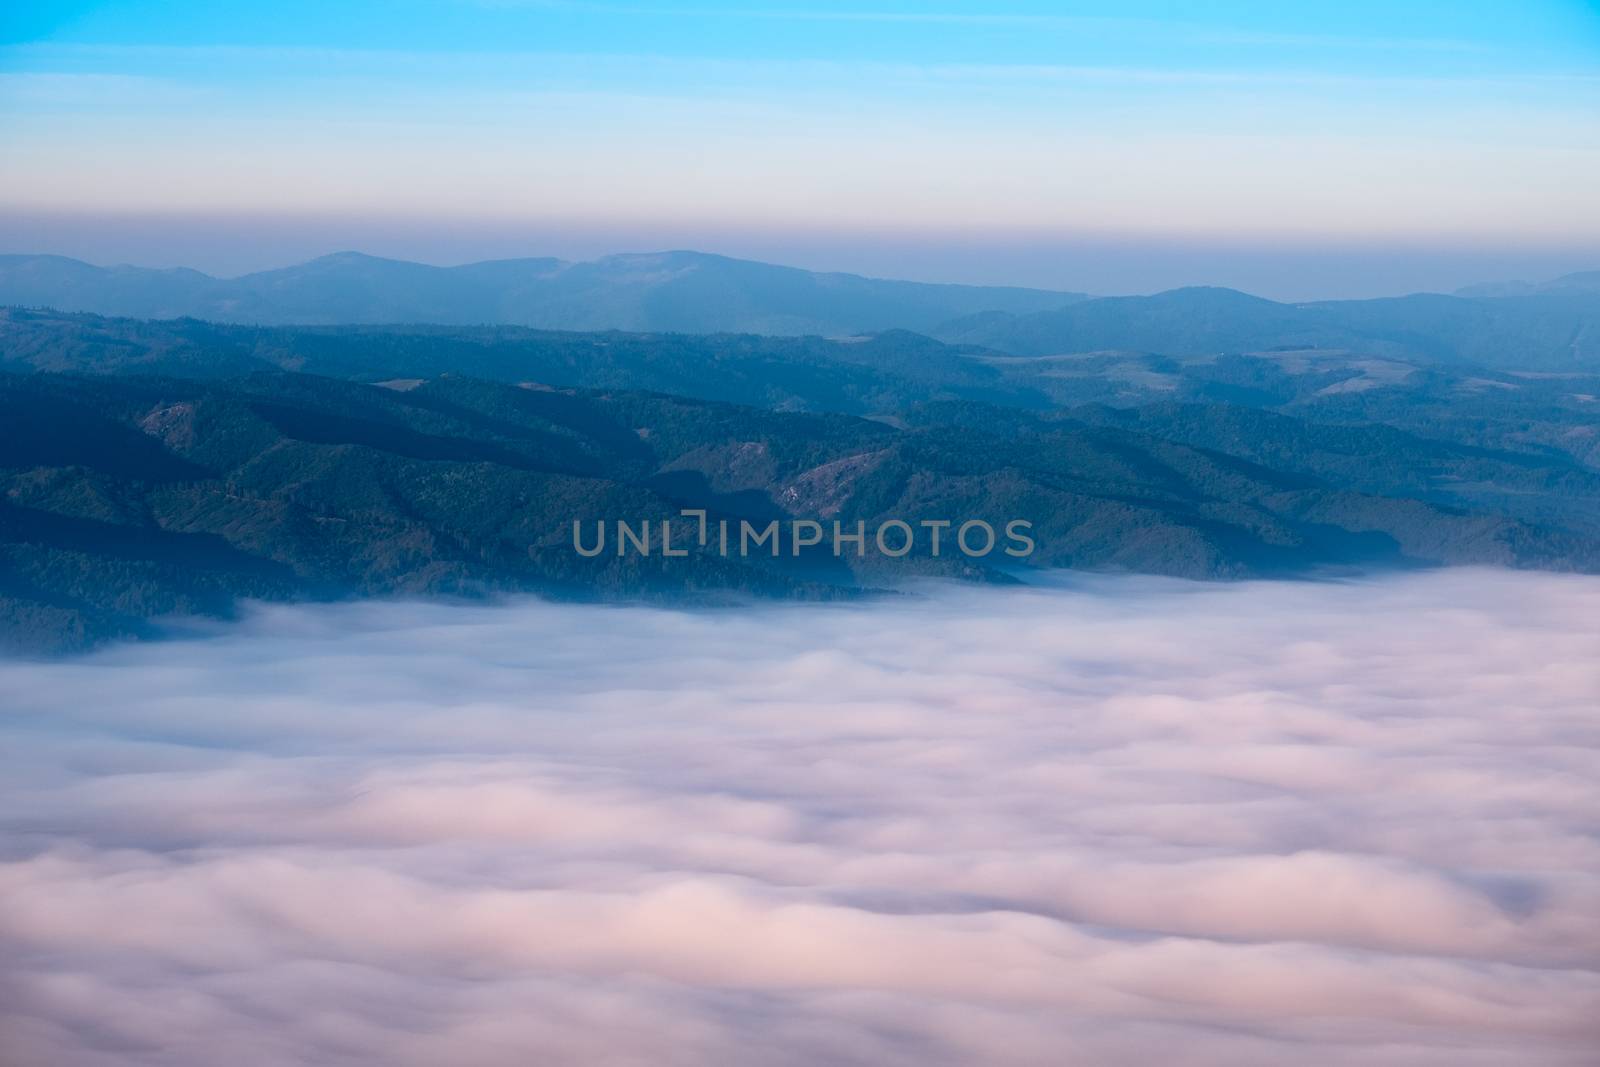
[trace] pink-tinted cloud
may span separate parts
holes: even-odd
[[[1600,668],[1600,580],[1457,570],[1369,582],[1215,585],[1109,578],[1030,590],[947,589],[868,605],[767,607],[701,613],[529,603],[485,608],[392,604],[270,609],[192,640],[119,648],[75,662],[0,664],[0,1059],[9,1064],[211,1064],[383,1064],[1138,1064],[1587,1064],[1600,1043]]]

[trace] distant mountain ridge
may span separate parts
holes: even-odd
[[[621,254],[579,263],[550,258],[508,259],[445,268],[343,251],[291,267],[223,279],[187,269],[162,270],[127,266],[100,267],[62,256],[0,255],[0,304],[143,318],[196,318],[215,322],[264,325],[418,324],[459,325],[502,324],[566,330],[624,330],[695,333],[735,332],[780,335],[847,335],[899,328],[926,331],[947,320],[986,311],[1023,314],[1054,309],[1086,298],[1081,294],[1019,288],[949,285],[873,279],[851,274],[814,272],[696,252],[678,251],[649,254]]]
[[[105,268],[57,256],[0,256],[0,305],[148,319],[192,318],[223,324],[266,326],[400,325],[529,327],[544,330],[842,337],[906,330],[1020,357],[1119,350],[1188,357],[1294,349],[1338,351],[1381,358],[1530,371],[1586,371],[1600,368],[1600,271],[1579,273],[1538,284],[1517,282],[1475,287],[1452,295],[1426,293],[1382,299],[1282,303],[1224,288],[1191,286],[1146,296],[1100,297],[1032,289],[932,284],[821,273],[695,252],[614,255],[583,263],[533,257],[439,267],[350,253],[331,254],[300,265],[224,279],[185,269]]]
[[[1040,356],[1122,350],[1188,357],[1298,349],[1348,352],[1383,358],[1528,371],[1584,371],[1600,368],[1600,288],[1576,283],[1529,292],[1475,297],[1429,294],[1365,300],[1281,303],[1223,288],[1191,287],[1145,296],[1097,298],[1042,312],[1018,313],[991,311],[948,322],[930,332],[936,338],[1022,356]]]
[[[1520,280],[1474,285],[1455,290],[1453,295],[1467,298],[1523,296],[1546,293],[1575,292],[1591,292],[1600,293],[1600,270],[1571,273],[1545,282],[1535,283]]]

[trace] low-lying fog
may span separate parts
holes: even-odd
[[[1450,570],[1365,583],[1200,585],[1141,579],[1076,580],[1048,590],[946,588],[882,603],[693,612],[530,603],[495,608],[400,604],[270,608],[204,635],[59,662],[0,662],[0,1061],[12,1067],[79,1065],[747,1065],[1528,1065],[1593,1063],[1600,1020],[1600,578]]]

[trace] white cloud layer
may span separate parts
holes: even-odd
[[[192,640],[117,648],[84,660],[0,663],[0,1061],[12,1067],[131,1065],[806,1065],[1574,1065],[1594,1063],[1600,1021],[1600,579],[1457,570],[1359,583],[1205,585],[1113,578],[1031,590],[947,589],[875,605],[766,607],[703,613],[531,603],[497,608],[382,604],[270,609]]]

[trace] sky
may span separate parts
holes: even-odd
[[[77,661],[0,660],[0,1056],[8,1064],[189,1067],[306,1064],[519,1067],[528,1063],[884,1067],[1131,1065],[1179,1060],[1188,1067],[1584,1067],[1600,1038],[1600,842],[1600,724],[1594,718],[1600,578],[1447,569],[1357,582],[1212,583],[1081,575],[1030,588],[934,587],[918,598],[701,611],[527,602],[498,607],[392,603],[261,607],[237,625],[205,624],[188,639],[116,646]]]
[[[1600,7],[1593,0],[1258,2],[620,4],[491,0],[233,4],[167,1],[7,5],[0,30],[0,249],[240,273],[346,248],[442,263],[518,255],[585,256],[678,247],[882,275],[1127,293],[1209,281],[1282,296],[1352,296],[1600,267]]]

